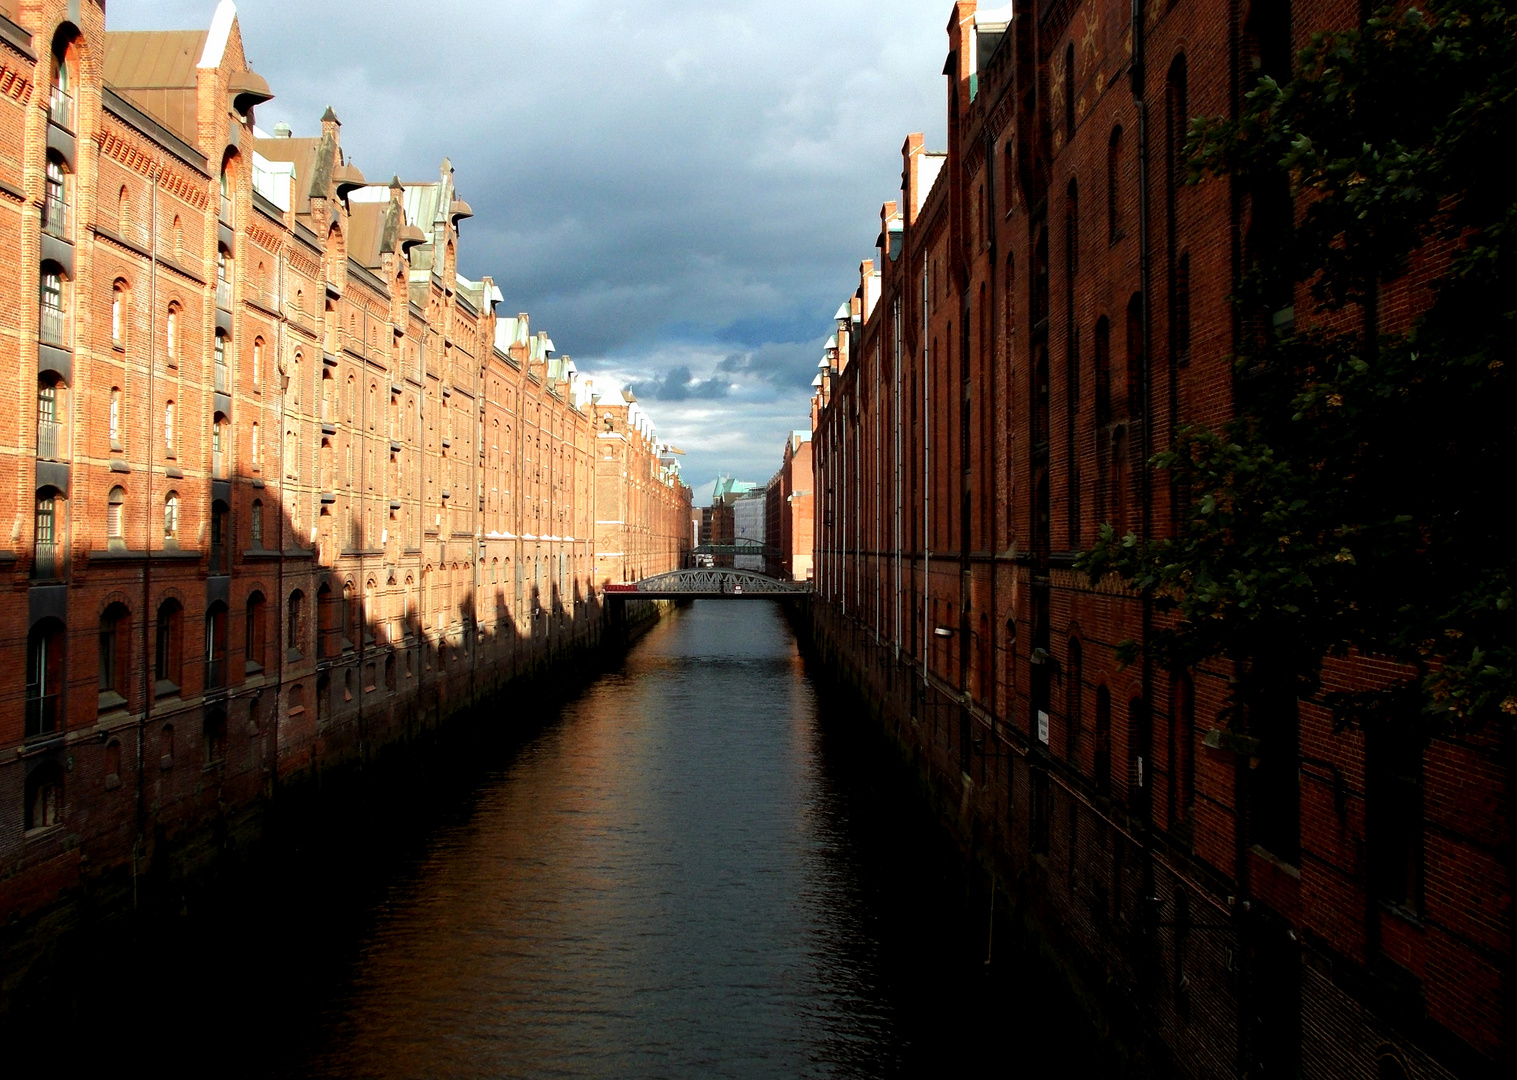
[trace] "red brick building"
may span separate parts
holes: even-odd
[[[840,317],[814,400],[817,628],[821,644],[879,702],[966,838],[989,860],[1077,977],[1165,1043],[1188,1075],[1480,1076],[1512,1067],[1509,745],[1501,731],[1439,738],[1412,754],[1339,731],[1320,702],[1289,700],[1234,731],[1219,719],[1232,673],[1221,666],[1176,673],[1117,663],[1117,642],[1143,638],[1157,616],[1117,581],[1089,582],[1071,566],[1105,521],[1146,536],[1173,535],[1177,506],[1143,465],[1181,422],[1220,424],[1233,412],[1234,285],[1267,215],[1225,178],[1182,187],[1177,162],[1188,117],[1231,113],[1260,74],[1283,76],[1311,32],[1356,19],[1359,9],[1331,4],[1071,1],[985,11],[958,2],[948,22],[948,148],[940,155],[907,138],[898,199],[882,206],[876,252]],[[1356,657],[1328,665],[1329,688],[1371,685],[1385,674],[1377,660]]]
[[[768,483],[766,492],[767,534],[778,553],[778,566],[771,568],[771,573],[784,580],[808,581],[812,575],[813,534],[814,514],[813,508],[811,435],[810,431],[795,431],[788,437],[783,451],[781,467]]]
[[[598,499],[629,490],[619,512],[638,573],[673,569],[685,561],[690,493],[644,440],[610,457],[583,378],[524,317],[496,318],[497,289],[457,273],[460,225],[472,215],[445,160],[436,179],[371,183],[346,159],[338,116],[329,108],[311,138],[255,128],[254,111],[273,94],[245,60],[234,6],[224,0],[206,31],[109,32],[100,0],[2,0],[0,19],[0,239],[9,272],[0,284],[0,382],[13,401],[0,425],[9,539],[0,554],[14,596],[0,620],[0,668],[15,675],[0,692],[0,923],[44,905],[78,883],[146,872],[176,834],[205,835],[235,824],[287,781],[369,755],[601,632],[603,584],[622,575],[597,561]]]

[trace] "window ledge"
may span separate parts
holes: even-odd
[[[180,685],[169,679],[158,679],[154,685],[154,694],[155,698],[161,698],[173,696],[177,696],[180,692]]]
[[[107,690],[99,692],[97,709],[100,714],[114,711],[123,710],[127,707],[128,703],[126,698],[114,691]]]

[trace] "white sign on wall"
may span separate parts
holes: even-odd
[[[1040,742],[1048,744],[1050,740],[1049,729],[1049,714],[1045,711],[1039,710],[1037,714],[1037,736]]]

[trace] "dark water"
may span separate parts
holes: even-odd
[[[135,1017],[110,1035],[151,1052],[162,1071],[253,1075],[415,1077],[837,1077],[1070,1074],[1101,1066],[1065,995],[1030,961],[1004,948],[987,968],[988,898],[967,889],[960,861],[866,724],[836,700],[821,703],[779,610],[763,603],[703,603],[667,619],[636,645],[620,670],[601,676],[553,715],[512,717],[527,737],[472,744],[466,759],[353,804],[347,817],[317,824],[252,886],[162,928],[158,950],[135,941],[117,989],[145,986],[153,1004],[110,1010]]]

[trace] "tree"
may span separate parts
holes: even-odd
[[[1191,498],[1179,536],[1163,540],[1117,535],[1109,525],[1078,564],[1092,579],[1113,571],[1172,615],[1143,646],[1124,642],[1123,652],[1178,670],[1220,657],[1239,665],[1234,709],[1265,691],[1261,681],[1293,680],[1301,698],[1320,695],[1323,657],[1357,652],[1394,661],[1398,672],[1376,690],[1323,695],[1342,725],[1396,719],[1459,728],[1517,715],[1513,519],[1517,434],[1513,354],[1517,331],[1517,184],[1499,163],[1517,130],[1517,19],[1502,0],[1428,0],[1424,7],[1384,7],[1360,29],[1315,34],[1287,83],[1261,78],[1237,117],[1192,121],[1187,146],[1193,184],[1229,175],[1258,209],[1274,190],[1294,213],[1295,226],[1256,248],[1234,298],[1240,317],[1234,418],[1217,430],[1187,425],[1151,463]],[[1411,274],[1431,279],[1430,302],[1408,332],[1378,333],[1383,288]],[[1296,316],[1270,317],[1294,299]]]

